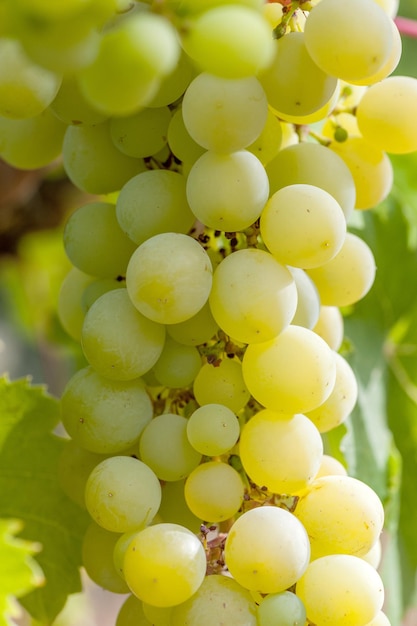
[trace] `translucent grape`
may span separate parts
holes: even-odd
[[[301,523],[290,513],[284,509],[271,506],[262,506],[246,512],[237,519],[230,530],[225,545],[225,561],[230,572],[237,582],[247,589],[265,594],[281,592],[293,585],[305,571],[309,562],[310,548],[307,534]]]
[[[315,326],[319,318],[320,308],[320,301],[318,291],[310,277],[300,268],[288,267],[294,279],[297,291],[297,308],[291,323],[311,329]]]
[[[105,589],[114,593],[128,593],[129,589],[126,583],[120,576],[117,571],[113,561],[113,549],[119,537],[117,533],[106,530],[97,524],[93,522],[88,527],[83,539],[82,552],[82,563],[89,576],[96,584]]]
[[[333,353],[325,342],[311,330],[298,326],[290,326],[269,342],[248,345],[242,363],[244,380],[250,392],[263,406],[272,410],[288,414],[301,413],[318,408],[329,396],[335,383],[336,369]]]
[[[109,278],[95,279],[87,285],[83,291],[81,299],[81,304],[84,311],[87,312],[98,298],[106,293],[115,289],[120,289],[125,287],[125,283],[119,275],[118,278],[114,279]]]
[[[87,481],[85,495],[86,507],[91,516],[100,526],[112,532],[121,533],[132,531],[145,526],[150,523],[157,512],[161,501],[161,490],[159,480],[151,469],[144,463],[134,458],[126,456],[115,456],[104,460],[93,469]]]
[[[175,102],[181,97],[190,83],[195,73],[195,69],[190,58],[186,54],[182,50],[176,67],[168,74],[163,77],[157,92],[147,106],[150,107],[163,107]]]
[[[297,584],[296,592],[305,605],[308,620],[319,626],[366,626],[377,614],[381,610],[384,599],[383,583],[380,577],[371,565],[357,557],[349,555],[330,555],[313,561]]]
[[[368,552],[360,556],[362,558],[374,567],[374,569],[378,569],[381,563],[382,555],[382,546],[381,539],[379,539]]]
[[[82,305],[82,295],[86,287],[94,281],[94,277],[85,274],[76,268],[71,268],[62,281],[58,296],[57,311],[60,322],[66,333],[76,341],[80,341],[85,314],[85,310]]]
[[[376,73],[364,80],[357,80],[353,82],[358,85],[372,85],[384,79],[392,73],[397,67],[401,58],[402,52],[402,42],[401,35],[396,24],[393,20],[390,20],[390,24],[392,33],[392,44],[391,51],[386,61]],[[386,9],[380,4],[385,0],[376,0],[384,10]]]
[[[133,595],[130,595],[123,604],[120,609],[117,618],[115,626],[152,626],[151,623],[146,617],[143,611],[143,606],[141,601]]]
[[[261,162],[264,166],[272,160],[277,154],[281,146],[282,136],[282,129],[279,119],[268,109],[268,115],[264,126],[260,134],[256,140],[246,148],[255,155]]]
[[[153,369],[155,375],[161,385],[172,388],[181,388],[189,386],[194,380],[202,364],[201,357],[197,349],[193,346],[186,346],[175,341],[171,337],[167,337],[161,354]]]
[[[171,619],[173,607],[158,607],[142,602],[144,614],[152,625],[153,626],[171,626]]]
[[[195,410],[189,418],[187,424],[187,437],[193,447],[202,454],[208,456],[216,456],[224,454],[233,448],[239,438],[240,432],[240,428],[238,420],[234,412],[224,405],[218,404],[205,404]]]
[[[259,605],[257,610],[258,626],[289,626],[304,625],[306,621],[306,611],[300,599],[294,593],[287,591],[276,594],[270,594],[265,597]]]
[[[172,116],[168,129],[168,144],[173,154],[181,161],[186,163],[188,168],[191,168],[192,164],[205,152],[204,148],[194,141],[188,132],[185,126],[182,113],[182,108],[179,108]]]
[[[123,153],[136,158],[149,156],[154,154],[161,150],[167,143],[167,131],[171,116],[168,106],[159,108],[145,109],[133,115],[120,118],[113,118],[110,123],[110,133],[115,146]]]
[[[72,440],[66,440],[61,454],[59,459],[58,470],[58,477],[60,485],[67,496],[74,502],[83,509],[85,509],[85,487],[89,476],[94,467],[104,459],[103,455],[94,453],[80,447]]]
[[[313,331],[325,340],[334,351],[338,351],[342,344],[344,332],[344,323],[342,315],[338,307],[334,306],[321,306],[318,320],[313,329]]]
[[[195,398],[200,405],[213,404],[211,403],[223,404],[235,413],[238,413],[246,404],[250,397],[250,393],[244,381],[242,370],[242,366],[239,360],[223,359],[220,363],[215,366],[208,363],[202,366],[194,382],[193,389]]]
[[[114,546],[113,553],[113,561],[116,569],[120,577],[124,579],[124,557],[126,553],[128,547],[136,535],[138,531],[136,528],[135,530],[128,532],[119,535],[117,540]]]
[[[233,232],[242,230],[250,226],[259,216],[268,198],[269,190],[268,178],[260,161],[250,152],[246,150],[241,150],[228,154],[219,154],[209,150],[196,161],[189,172],[186,189],[188,202],[195,216],[204,224],[214,229]]]
[[[347,476],[347,471],[343,464],[335,458],[327,454],[323,454],[323,455],[319,470],[315,478],[316,479],[320,478],[324,476],[335,475]]]
[[[251,480],[261,487],[266,486],[268,490],[278,494],[291,494],[307,486],[315,477],[319,469],[323,452],[323,445],[319,432],[310,420],[300,413],[293,416],[279,414],[267,409],[257,413],[247,422],[242,431],[239,444],[239,454],[244,468]]]
[[[167,333],[176,341],[185,345],[190,345],[195,346],[206,343],[214,336],[218,329],[218,326],[214,319],[208,301],[195,315],[183,322],[167,325]]]
[[[58,118],[64,123],[77,125],[82,124],[92,125],[106,121],[106,116],[93,108],[85,99],[81,92],[75,75],[70,74],[64,76],[58,92],[56,96],[50,105],[51,109]]]
[[[290,271],[269,253],[259,249],[247,248],[235,252],[221,261],[214,272],[212,288],[209,299],[210,306],[214,318],[222,330],[235,339],[244,343],[257,343],[272,339],[288,326],[295,314],[297,303],[297,290]]]
[[[365,626],[391,626],[391,623],[386,614],[381,611],[377,613],[377,615]]]
[[[184,417],[171,413],[164,413],[154,418],[143,431],[139,445],[140,458],[153,470],[159,479],[169,481],[178,481],[189,475],[191,471],[199,465],[202,455],[193,448],[187,439],[187,421]]]
[[[161,607],[174,606],[186,601],[197,591],[204,579],[206,570],[206,557],[202,544],[198,538],[184,527],[174,524],[163,523],[151,526],[139,532],[130,544],[125,556],[124,569],[127,584],[135,595],[146,603]]]
[[[179,481],[166,481],[162,486],[162,498],[160,507],[158,512],[158,516],[162,522],[176,523],[185,527],[196,534],[200,533],[201,519],[194,515],[189,508],[185,499],[184,490],[185,480]]]

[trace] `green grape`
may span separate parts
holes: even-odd
[[[332,195],[340,205],[347,219],[355,207],[355,186],[351,172],[340,157],[322,145],[305,142],[289,146],[281,150],[273,160],[269,162],[266,168],[270,184],[270,191],[271,195],[283,187],[296,184],[306,184],[319,187]]]
[[[60,322],[66,333],[76,341],[81,341],[82,328],[85,316],[85,309],[82,305],[82,298],[84,290],[95,280],[94,277],[85,274],[76,268],[71,268],[62,281],[58,296],[57,309],[57,314]]]
[[[159,15],[145,11],[138,11],[122,20],[113,28],[106,31],[102,36],[98,54],[94,61],[80,73],[80,87],[86,99],[98,110],[109,115],[129,115],[147,105],[156,94],[160,85],[160,79],[174,70],[180,56],[180,48],[175,30],[168,20]]]
[[[197,592],[187,601],[172,610],[170,626],[221,626],[225,625],[242,626],[257,626],[256,613],[256,605],[250,593],[229,576],[215,575],[206,576]]]
[[[374,207],[385,199],[391,190],[393,182],[393,168],[390,160],[386,154],[380,149],[361,137],[349,137],[346,141],[342,142],[335,141],[330,144],[330,149],[340,156],[351,171],[355,183],[356,193],[356,209],[368,209]]]
[[[171,73],[163,77],[157,92],[150,102],[146,105],[149,107],[164,107],[177,101],[183,94],[190,83],[195,73],[195,69],[190,58],[182,50],[176,66]]]
[[[379,539],[368,552],[360,557],[366,561],[374,567],[374,569],[378,569],[381,563],[382,555],[382,548],[381,539]]]
[[[390,24],[392,32],[392,45],[391,52],[386,61],[378,71],[366,80],[364,81],[357,80],[353,82],[358,85],[369,85],[374,84],[384,79],[392,73],[397,67],[401,58],[402,52],[402,42],[401,35],[394,21],[390,19]],[[376,0],[379,5],[381,3]]]
[[[113,562],[116,569],[120,577],[124,580],[124,558],[127,550],[132,540],[136,537],[138,531],[136,528],[135,530],[121,534],[114,545],[113,552]]]
[[[326,476],[332,475],[336,475],[347,476],[347,471],[343,464],[335,458],[327,454],[323,454],[319,470],[315,478],[316,479]]]
[[[94,280],[87,285],[83,291],[81,299],[81,304],[85,313],[89,310],[94,302],[102,295],[112,290],[124,288],[126,283],[119,277],[115,279],[106,278],[98,279]]]
[[[294,184],[282,188],[275,192],[270,198],[261,214],[260,225],[261,235],[266,246],[279,262],[306,269],[323,265],[336,256],[343,244],[346,233],[346,220],[343,211],[338,203],[331,194],[317,186],[305,184]]]
[[[182,113],[182,108],[179,108],[172,116],[168,129],[168,143],[172,153],[190,169],[197,159],[205,153],[205,149],[192,139],[185,126]]]
[[[81,446],[92,452],[103,454],[112,454],[120,452],[132,446],[137,442],[142,431],[151,420],[153,415],[153,407],[143,382],[139,379],[125,382],[106,379],[98,374],[89,366],[80,370],[69,380],[63,392],[61,400],[61,417],[66,430],[71,437]]]
[[[212,289],[209,298],[209,302],[214,319],[225,333],[242,343],[258,343],[272,339],[288,326],[293,318],[297,307],[297,289],[291,274],[287,267],[281,264],[268,252],[253,248],[239,250],[223,259],[214,272]]]
[[[82,448],[72,440],[66,440],[61,454],[59,459],[58,470],[58,477],[60,485],[67,496],[80,507],[85,509],[85,486],[88,478],[94,467],[104,459],[103,455],[94,453]]]
[[[279,494],[291,494],[304,488],[314,479],[319,469],[323,452],[323,444],[318,430],[310,420],[302,414],[284,415],[265,409],[255,414],[244,426],[241,435],[239,445],[239,454],[244,468],[251,480],[261,487],[267,487],[269,491]]]
[[[88,193],[95,194],[104,194],[119,190],[133,176],[146,169],[143,160],[130,157],[121,153],[114,145],[110,137],[109,122],[105,122],[92,126],[80,125],[67,127],[62,148],[64,167],[67,174],[76,187]]]
[[[202,455],[193,448],[187,439],[187,421],[184,417],[171,413],[164,413],[154,418],[145,428],[139,441],[139,454],[143,462],[147,464],[160,479],[166,481],[178,481],[189,475],[191,471],[199,465]]]
[[[268,66],[272,60],[274,52],[274,47],[270,27],[266,19],[257,11],[245,6],[227,5],[210,8],[191,22],[188,30],[183,36],[182,43],[187,54],[205,71],[226,78],[241,78],[251,76]]]
[[[167,130],[171,117],[171,113],[168,107],[142,109],[139,113],[119,118],[113,118],[110,123],[110,133],[115,146],[123,153],[129,156],[137,158],[142,157],[147,157],[160,151],[167,144]]]
[[[42,21],[51,22],[67,19],[75,15],[80,15],[84,12],[95,10],[97,11],[99,3],[98,0],[62,0],[58,3],[51,3],[50,0],[16,0],[14,3],[16,8],[28,17],[36,18]],[[108,12],[116,8],[116,2],[113,0],[106,0],[102,3]]]
[[[17,119],[30,118],[38,115],[47,108],[54,98],[60,86],[61,80],[60,76],[46,69],[35,64],[32,60],[28,58],[19,42],[13,39],[1,38],[0,43],[0,115]]]
[[[215,335],[218,330],[218,326],[214,319],[208,301],[195,315],[183,322],[167,325],[167,333],[176,341],[185,345],[196,346],[206,343]]]
[[[246,150],[241,150],[228,154],[220,154],[213,151],[208,151],[195,162],[188,175],[186,188],[189,205],[197,219],[207,226],[214,229],[233,232],[243,230],[257,220],[268,198],[269,188],[268,179],[261,162],[250,152]]]
[[[315,409],[328,398],[334,386],[336,373],[334,354],[324,340],[310,330],[299,326],[290,325],[275,338],[267,342],[249,345],[244,355],[242,365],[244,380],[251,394],[264,406],[272,410],[288,414],[301,413]]]
[[[116,207],[117,218],[123,231],[138,245],[155,235],[165,232],[174,232],[187,233],[191,228],[195,220],[186,198],[186,186],[184,177],[179,173],[167,170],[158,169],[143,172],[133,177],[123,186],[118,197]]]
[[[391,623],[386,614],[381,611],[376,614],[376,616],[371,621],[366,624],[366,626],[391,626]]]
[[[153,369],[156,378],[161,385],[172,388],[180,388],[187,387],[192,384],[202,364],[200,355],[196,347],[192,346],[186,346],[175,341],[171,337],[167,337],[161,354]]]
[[[165,339],[165,328],[143,316],[132,304],[125,289],[117,289],[103,294],[90,308],[85,317],[82,332],[82,347],[86,358],[89,363],[100,375],[115,380],[128,381],[139,377],[151,369],[158,359],[162,351]]]
[[[320,310],[320,301],[318,292],[313,282],[303,269],[291,267],[289,268],[295,283],[297,291],[297,308],[291,322],[294,325],[302,326],[311,329],[316,325],[319,318]]]
[[[320,69],[309,55],[306,49],[303,32],[290,32],[285,36],[275,40],[275,51],[273,63],[258,77],[265,91],[269,104],[280,117],[285,120],[287,116],[305,116],[317,112],[330,101],[337,88],[337,78],[329,75]]]
[[[151,320],[164,324],[178,323],[190,318],[198,312],[208,299],[212,283],[212,267],[210,259],[203,247],[193,238],[185,234],[168,232],[155,235],[140,245],[129,261],[126,274],[126,286],[132,302],[141,313]]]
[[[261,133],[256,140],[247,147],[247,150],[253,153],[261,162],[265,166],[276,156],[280,149],[282,140],[282,128],[279,120],[273,113],[269,109],[266,121]]]
[[[262,506],[245,512],[235,521],[230,530],[225,545],[225,561],[230,572],[237,582],[247,589],[264,594],[282,592],[298,581],[308,566],[310,554],[310,548],[307,534],[303,526],[295,516],[284,509],[272,506]]]
[[[308,620],[318,626],[366,626],[373,619],[382,608],[384,597],[383,584],[381,578],[371,565],[357,557],[349,555],[330,555],[316,560],[311,563],[302,577],[297,583],[296,593],[305,605]]]
[[[167,523],[161,523],[149,527],[139,532],[130,544],[127,550],[124,561],[124,570],[127,583],[133,593],[140,599],[148,604],[160,607],[167,607],[174,606],[186,601],[197,591],[204,579],[206,570],[206,558],[203,546],[199,539],[187,529],[179,525]]]
[[[347,3],[342,0],[322,0],[310,13],[305,26],[305,44],[309,53],[317,65],[326,73],[346,81],[365,80],[371,77],[382,67],[389,57],[393,43],[393,37],[389,17],[377,4],[374,0],[351,0]]]
[[[334,306],[328,306],[322,305],[320,309],[318,320],[316,324],[313,328],[314,332],[324,339],[331,349],[337,352],[340,348],[342,344],[344,332],[344,322],[343,317],[338,307]]]
[[[65,251],[72,264],[85,273],[103,278],[115,278],[125,275],[128,262],[137,246],[125,234],[121,229],[116,218],[116,208],[114,204],[103,202],[93,202],[80,207],[70,215],[65,226],[63,237]],[[94,232],[94,237],[90,236]]]
[[[398,10],[399,4],[399,0],[376,0],[377,4],[388,14],[389,18],[390,16],[393,20],[395,16],[396,17]]]
[[[267,117],[268,105],[264,91],[258,80],[253,76],[240,79],[229,79],[216,76],[203,72],[194,79],[185,92],[182,104],[182,113],[185,126],[192,138],[199,144],[205,148],[217,152],[228,153],[243,149],[256,140],[264,127]]]
[[[152,625],[153,626],[171,626],[171,618],[173,607],[159,607],[148,604],[144,602],[142,604],[144,613],[147,618]]]
[[[195,534],[199,533],[201,525],[201,519],[197,517],[192,513],[187,504],[185,498],[184,491],[185,479],[178,481],[171,481],[165,482],[162,486],[162,498],[160,507],[158,513],[158,517],[164,522],[174,523],[185,527]]]
[[[104,114],[96,110],[86,101],[81,92],[79,86],[76,76],[72,74],[64,75],[60,88],[54,100],[51,102],[50,107],[54,114],[63,122],[68,125],[78,125],[83,124],[92,125],[101,123],[107,119]]]
[[[161,499],[161,490],[159,480],[151,469],[143,462],[129,456],[115,456],[106,459],[97,465],[92,471],[87,481],[85,493],[85,500],[87,509],[94,521],[107,530],[117,533],[123,533],[144,527],[151,522],[158,510]]]
[[[238,440],[240,433],[240,427],[239,422],[235,414],[226,406],[214,403],[212,404],[206,404],[196,409],[189,418],[187,424],[187,437],[192,446],[200,453],[207,456],[218,456],[226,453],[231,450]]]
[[[307,272],[314,282],[318,290],[322,304],[341,307],[356,303],[366,295],[373,285],[376,269],[374,256],[368,245],[361,239],[352,233],[347,233],[346,237],[341,249],[336,256],[323,266],[307,270]]]
[[[257,612],[258,626],[303,626],[306,622],[306,613],[305,608],[300,599],[293,593],[289,591],[285,591],[280,593],[267,595],[261,602],[258,607]]]
[[[357,118],[360,131],[365,139],[380,149],[389,153],[396,153],[400,154],[413,152],[417,150],[417,125],[414,113],[417,99],[417,79],[406,76],[393,76],[385,79],[369,88],[360,101],[357,110]]]
[[[93,522],[87,528],[83,541],[82,548],[82,563],[87,573],[92,580],[101,587],[114,593],[128,593],[129,589],[126,583],[119,575],[113,562],[113,549],[119,537],[117,533],[106,530],[97,524]]]
[[[0,116],[0,157],[7,163],[18,169],[29,170],[41,168],[50,164],[59,156],[65,132],[66,126],[56,118],[48,107],[37,116],[25,119],[11,119]]]
[[[330,395],[324,403],[312,411],[306,413],[307,417],[317,426],[318,430],[322,433],[329,431],[345,421],[352,411],[356,403],[358,395],[358,387],[354,372],[348,362],[339,354],[335,351],[334,355],[336,367],[336,378],[334,387]]]
[[[143,604],[135,595],[130,595],[122,605],[118,613],[115,626],[152,626],[152,624],[146,617],[143,610]]]
[[[312,559],[333,554],[348,554],[359,556],[366,554],[378,540],[383,527],[384,519],[384,511],[382,503],[376,493],[365,483],[352,477],[339,475],[332,475],[316,479],[306,491],[302,493],[295,510],[295,514],[305,528],[310,538]]]
[[[176,6],[179,2],[181,14],[188,15],[192,15],[207,11],[207,10],[224,4],[224,0],[200,0],[196,3],[195,0],[168,0],[170,4]],[[263,0],[228,0],[227,5],[240,5],[248,7],[252,9],[259,10],[263,9]]]
[[[224,521],[234,516],[242,505],[244,493],[244,485],[238,472],[225,462],[211,461],[200,465],[192,471],[186,479],[184,492],[186,501],[191,511],[202,520],[209,522],[219,522]]]
[[[241,362],[237,359],[223,359],[219,364],[213,365],[208,363],[202,366],[194,382],[193,389],[195,398],[200,405],[212,404],[212,403],[224,405],[236,414],[244,407],[250,398],[250,393],[244,381]]]

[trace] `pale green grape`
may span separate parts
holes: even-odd
[[[348,362],[339,354],[335,351],[334,355],[336,367],[336,378],[334,387],[330,395],[324,403],[312,411],[306,413],[307,417],[317,426],[318,430],[322,433],[329,431],[345,421],[352,411],[356,403],[358,395],[358,387],[354,372]]]
[[[381,539],[379,539],[368,552],[360,557],[371,564],[375,568],[373,569],[378,569],[381,563],[382,555],[382,546]]]
[[[125,288],[125,283],[120,276],[115,279],[106,278],[98,279],[94,280],[87,285],[83,291],[81,299],[81,304],[85,313],[89,310],[94,302],[102,295],[103,295],[109,291],[116,289]]]
[[[306,487],[315,477],[319,469],[323,452],[323,445],[319,432],[312,422],[302,414],[284,415],[265,409],[255,414],[244,426],[241,435],[239,445],[239,454],[244,468],[251,480],[261,487],[267,487],[269,491],[279,494],[290,494]]]
[[[381,611],[377,613],[377,615],[371,621],[366,624],[366,626],[391,626],[391,623],[386,614]]]
[[[121,21],[113,28],[103,34],[98,54],[94,62],[80,73],[80,85],[85,98],[98,110],[110,115],[129,115],[147,105],[157,93],[161,78],[173,71],[179,59],[180,49],[175,30],[168,20],[154,13],[139,11]]]
[[[393,19],[397,14],[399,5],[399,0],[376,0],[377,4]]]
[[[328,398],[334,386],[336,374],[335,358],[326,342],[312,331],[303,327],[290,325],[275,338],[267,342],[249,345],[244,355],[242,365],[244,380],[251,394],[264,406],[272,410],[288,414],[301,413],[317,408]]]
[[[266,251],[254,248],[239,250],[223,259],[214,272],[212,288],[209,299],[211,310],[214,318],[222,330],[235,339],[244,343],[257,343],[272,339],[288,326],[293,318],[297,307],[297,291],[295,283],[289,270]]]
[[[198,312],[208,299],[212,283],[212,266],[208,255],[202,246],[193,238],[185,234],[168,232],[155,235],[140,245],[129,261],[126,276],[126,286],[132,302],[137,309],[150,320],[164,324],[178,323],[190,318]]]
[[[82,346],[86,359],[99,374],[113,380],[132,380],[141,376],[152,368],[158,359],[162,351],[165,339],[165,328],[143,316],[132,304],[125,289],[117,289],[106,293],[96,300],[87,313],[84,322],[82,332]]]
[[[66,126],[47,108],[37,116],[24,119],[11,119],[0,116],[0,157],[7,163],[18,169],[29,170],[41,168],[49,164],[57,158],[61,151]]]
[[[281,146],[282,138],[282,128],[280,122],[274,114],[269,109],[266,121],[261,133],[256,140],[247,147],[247,150],[253,153],[261,162],[264,166],[272,160],[277,154]]]
[[[51,103],[50,108],[59,119],[68,125],[72,124],[76,125],[83,124],[93,125],[105,121],[106,117],[105,115],[97,111],[87,103],[80,90],[77,79],[75,75],[70,74],[64,76],[57,95]]]
[[[297,584],[296,593],[305,605],[308,620],[318,626],[366,626],[370,620],[374,619],[382,607],[384,599],[383,581],[373,567],[360,558],[349,555],[330,555],[313,561]]]
[[[223,404],[235,413],[238,413],[246,404],[250,397],[250,393],[244,381],[242,370],[242,366],[239,360],[235,359],[223,359],[220,363],[215,366],[208,363],[202,366],[194,382],[193,389],[196,400],[200,405],[213,404],[211,403]]]
[[[179,8],[182,14],[187,15],[192,15],[207,11],[207,10],[218,6],[224,4],[224,0],[200,0],[196,3],[195,0],[168,0],[171,5],[181,4]],[[240,5],[248,7],[252,9],[259,10],[263,9],[263,0],[228,0],[227,4],[234,5]]]
[[[86,274],[104,278],[115,278],[125,275],[128,262],[136,247],[135,243],[127,237],[118,224],[115,205],[107,202],[93,202],[80,207],[70,215],[65,226],[63,237],[65,251],[72,264]]]
[[[42,21],[52,22],[61,20],[65,20],[75,15],[81,15],[88,12],[97,11],[99,7],[99,0],[62,0],[58,3],[51,3],[50,0],[16,0],[14,3],[16,8],[28,17],[36,18]],[[102,4],[107,12],[116,9],[116,4],[115,0],[105,0]]]
[[[92,126],[81,125],[77,126],[69,126],[66,130],[62,149],[63,153],[64,168],[71,181],[80,189],[92,194],[104,194],[119,190],[131,177],[146,169],[143,160],[130,157],[121,153],[114,145],[110,137],[109,122],[108,121]]]
[[[174,606],[186,601],[197,591],[204,579],[206,570],[206,558],[203,546],[199,539],[187,529],[179,525],[167,523],[161,523],[149,527],[139,532],[130,544],[127,550],[124,561],[124,571],[127,583],[133,593],[140,599],[149,604],[160,607],[167,607]]]
[[[106,459],[97,465],[92,471],[87,481],[85,493],[85,500],[87,509],[94,521],[107,530],[118,533],[128,532],[144,527],[151,522],[158,510],[161,500],[161,490],[159,480],[151,469],[143,462],[128,456],[115,456]]]
[[[123,567],[124,563],[124,558],[128,547],[133,539],[136,535],[138,531],[136,528],[135,530],[121,534],[118,538],[114,546],[113,553],[113,559],[114,565],[120,577],[124,579],[124,571]]]
[[[335,351],[339,350],[342,344],[344,332],[344,322],[343,317],[338,307],[334,306],[324,306],[326,305],[320,307],[319,317],[317,322],[313,329],[314,332],[324,339],[329,346]]]
[[[374,84],[382,80],[391,74],[397,67],[401,58],[402,52],[402,42],[401,35],[396,24],[393,20],[390,20],[390,24],[392,32],[392,45],[390,54],[386,61],[376,73],[364,81],[354,81],[355,84],[360,85],[369,85]],[[385,0],[376,1],[385,11],[385,8],[380,3]]]
[[[334,475],[338,475],[347,476],[347,471],[343,464],[335,458],[327,454],[323,454],[319,470],[315,478],[316,479],[320,478],[324,476]]]
[[[351,172],[355,183],[356,193],[356,209],[368,209],[374,207],[385,199],[391,190],[393,182],[393,168],[390,160],[383,150],[380,149],[361,137],[349,137],[346,141],[342,142],[333,141],[330,145],[330,149],[340,156],[346,164]]]
[[[265,91],[269,104],[278,114],[280,118],[286,119],[286,115],[293,116],[304,116],[309,115],[321,109],[332,97],[337,88],[337,78],[329,75],[320,69],[312,59],[306,49],[303,32],[291,32],[275,41],[275,51],[273,63],[258,77]]]
[[[311,11],[305,25],[305,44],[309,53],[317,65],[326,73],[340,78],[347,81],[364,80],[373,76],[387,60],[390,54],[393,43],[393,37],[389,17],[377,4],[374,0],[351,0],[347,3],[342,0],[322,0],[319,4]]]
[[[384,519],[384,511],[381,501],[375,492],[365,483],[352,477],[340,475],[331,475],[316,479],[306,491],[302,493],[295,511],[296,516],[304,526],[310,538],[312,559],[332,554],[348,554],[359,556],[366,554],[378,540],[383,527]]]
[[[332,195],[340,205],[347,219],[355,207],[355,185],[349,169],[340,157],[322,145],[304,142],[287,147],[280,151],[274,159],[268,163],[266,169],[269,179],[271,195],[283,187],[295,184],[307,184],[319,187]]]
[[[182,108],[179,108],[172,116],[168,129],[168,144],[173,154],[181,161],[187,164],[188,169],[190,169],[194,162],[205,152],[204,148],[192,139],[185,126],[182,113]]]
[[[179,481],[168,481],[163,483],[162,488],[162,498],[160,507],[158,513],[158,517],[164,522],[180,524],[196,534],[200,533],[201,519],[194,515],[189,508],[185,499],[184,490],[185,480]]]
[[[167,170],[158,169],[140,173],[132,178],[124,185],[119,194],[116,206],[117,219],[123,231],[138,245],[155,235],[164,232],[176,232],[185,233],[189,231],[195,219],[188,205],[186,197],[186,185],[184,177],[179,173]]]
[[[104,454],[111,454],[125,450],[137,442],[142,431],[152,418],[153,414],[153,406],[144,384],[140,379],[124,382],[105,379],[95,372],[91,367],[80,369],[72,377],[65,387],[61,400],[61,415],[63,423],[68,433],[80,446],[97,453]]]
[[[310,549],[307,533],[296,517],[284,509],[271,506],[262,506],[246,512],[235,521],[230,530],[225,545],[225,558],[226,564],[231,574],[239,584],[252,591],[256,591],[263,594],[282,592],[297,582],[306,569],[309,561]]]
[[[199,144],[205,148],[217,152],[228,153],[243,149],[256,140],[263,128],[267,118],[268,105],[264,91],[258,80],[254,76],[240,79],[228,79],[202,72],[192,81],[184,95],[182,106],[182,113],[185,126],[192,138]]]
[[[259,216],[268,198],[269,190],[268,178],[260,161],[250,152],[246,150],[241,150],[228,154],[220,154],[209,150],[195,162],[188,175],[186,192],[189,204],[195,216],[204,224],[214,229],[233,232],[243,230],[251,225]]]
[[[118,613],[115,626],[152,626],[152,624],[146,617],[143,610],[143,604],[135,595],[130,595],[122,605]]]
[[[149,107],[162,107],[174,103],[182,96],[192,79],[195,73],[195,69],[190,58],[182,50],[176,66],[168,75],[164,76],[155,95],[147,105]]]
[[[272,195],[262,212],[260,222],[261,235],[265,244],[271,253],[282,263],[306,269],[323,265],[333,258],[338,253],[342,246],[346,235],[346,221],[344,213],[339,204],[331,194],[317,186],[305,184],[294,184],[281,188]]]
[[[218,325],[214,319],[208,301],[195,315],[183,322],[167,325],[167,333],[176,341],[185,345],[196,346],[208,342],[216,333],[218,329]]]
[[[85,314],[85,309],[82,305],[82,298],[84,290],[95,280],[94,277],[85,274],[76,268],[71,268],[62,281],[58,296],[57,311],[58,317],[61,324],[66,333],[76,341],[80,341],[81,337]]]
[[[115,544],[119,538],[119,534],[110,532],[92,521],[88,527],[84,536],[82,547],[82,563],[90,578],[101,587],[114,593],[128,593],[129,589],[127,585],[117,571],[113,561],[113,552]]]
[[[160,151],[167,144],[167,133],[168,127],[171,117],[171,113],[168,107],[162,107],[158,108],[150,108],[144,109],[135,114],[119,118],[113,118],[110,123],[110,133],[115,146],[123,153],[136,158],[143,157],[147,157]]]
[[[196,409],[189,418],[187,424],[187,437],[193,447],[202,454],[208,456],[216,456],[224,454],[233,448],[239,438],[240,432],[240,428],[238,420],[234,412],[224,405],[215,404],[206,404]]]
[[[258,12],[248,7],[236,5],[225,5],[208,9],[191,22],[188,30],[183,36],[183,45],[187,53],[204,71],[227,78],[240,78],[254,75],[259,71],[269,65],[273,57],[274,49],[270,26],[265,18]]]
[[[400,154],[413,152],[417,150],[417,125],[414,113],[417,100],[417,79],[406,76],[393,76],[385,79],[369,88],[361,99],[357,109],[357,118],[360,131],[365,139],[383,151]]]
[[[187,421],[184,417],[171,413],[164,413],[154,418],[145,428],[140,439],[139,446],[140,457],[153,471],[161,480],[170,481],[178,481],[189,475],[191,471],[199,465],[202,455],[193,448],[187,439]]]
[[[230,577],[219,575],[206,576],[197,592],[187,601],[172,610],[170,626],[222,626],[226,625],[241,626],[257,626],[256,613],[256,605],[250,593]]]
[[[323,266],[306,271],[313,280],[318,290],[322,304],[341,307],[356,303],[366,295],[373,285],[376,269],[374,256],[369,246],[361,239],[352,233],[347,233],[346,237],[341,249],[336,256]]]
[[[144,602],[142,604],[144,613],[147,618],[152,625],[153,626],[171,626],[171,618],[173,607],[159,607],[148,604]]]
[[[291,322],[293,325],[297,325],[312,329],[316,325],[319,318],[320,310],[320,301],[318,292],[313,282],[303,269],[291,267],[289,268],[295,283],[297,291],[297,308]]]
[[[265,597],[259,605],[257,611],[258,626],[304,626],[306,619],[306,613],[305,608],[300,599],[293,593],[289,591],[285,591],[277,594],[270,594]]]
[[[238,472],[225,462],[211,461],[200,465],[192,471],[186,479],[184,492],[186,501],[191,511],[202,520],[209,522],[221,522],[234,516],[242,505],[244,493],[244,485]]]
[[[196,347],[192,346],[186,346],[175,341],[171,337],[167,337],[161,354],[153,369],[154,374],[161,385],[172,388],[180,388],[189,386],[193,381],[202,365],[201,357]]]
[[[85,486],[88,478],[94,467],[104,459],[103,455],[94,453],[82,448],[72,440],[66,440],[61,454],[59,459],[58,470],[58,477],[60,485],[67,496],[80,507],[85,509]]]
[[[21,45],[17,40],[2,38],[0,42],[0,115],[17,119],[34,117],[46,109],[54,98],[60,86],[61,80],[60,76],[34,63],[25,53]]]

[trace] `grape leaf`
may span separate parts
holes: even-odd
[[[79,568],[81,561],[81,543],[83,534],[88,522],[88,515],[69,500],[59,486],[57,475],[57,464],[64,441],[52,433],[59,420],[58,402],[46,394],[42,387],[30,385],[29,380],[21,380],[11,383],[5,378],[0,378],[0,500],[1,504],[0,517],[23,520],[23,528],[19,536],[39,543],[42,548],[36,558],[44,573],[46,581],[44,586],[31,592],[20,600],[27,610],[42,624],[51,624],[64,605],[69,594],[79,591],[81,587]]]

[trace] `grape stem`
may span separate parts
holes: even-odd
[[[417,38],[417,21],[413,19],[399,16],[394,20],[400,33],[403,35],[413,38]]]

